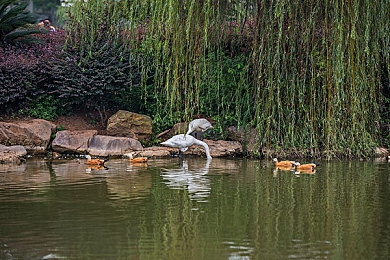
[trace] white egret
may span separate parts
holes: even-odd
[[[197,133],[201,133],[200,140],[203,140],[203,132],[204,132],[210,129],[213,129],[213,127],[210,122],[206,119],[202,118],[198,119],[196,119],[190,122],[189,124],[187,133],[184,136],[189,135],[194,132]]]
[[[203,146],[204,147],[207,158],[208,159],[212,159],[210,152],[209,147],[205,142],[198,140],[194,137],[190,135],[186,136],[183,134],[178,134],[169,139],[164,142],[160,143],[163,145],[175,148],[179,148],[179,154],[180,158],[183,158],[183,154],[190,146],[195,145]]]

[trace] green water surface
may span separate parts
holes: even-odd
[[[50,162],[40,159],[30,159],[21,165],[0,165],[0,259],[390,259],[390,164],[384,161],[369,162],[349,161],[321,162],[315,174],[297,174],[292,171],[275,171],[270,161],[239,159],[224,159],[186,158],[182,164],[178,158],[166,159],[150,159],[148,165],[130,165],[127,160],[111,160],[106,163],[107,169],[88,169],[84,160],[57,160]]]

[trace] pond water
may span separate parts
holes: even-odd
[[[224,159],[186,158],[182,164],[178,158],[166,159],[151,159],[147,165],[130,165],[126,159],[109,160],[106,164],[108,169],[91,169],[86,167],[84,160],[58,160],[50,162],[33,158],[19,166],[0,165],[0,259],[389,259],[390,252],[390,163],[351,161],[321,162],[315,174],[296,174],[291,171],[275,171],[270,161],[239,159]]]

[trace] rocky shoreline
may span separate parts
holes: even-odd
[[[65,154],[82,155],[89,154],[95,157],[120,157],[127,153],[134,152],[142,156],[153,158],[171,157],[173,155],[178,153],[178,149],[163,146],[147,147],[143,147],[141,141],[146,141],[151,138],[152,130],[152,120],[146,116],[126,111],[120,110],[108,119],[107,128],[107,135],[98,134],[98,130],[63,130],[59,131],[59,126],[49,121],[41,119],[33,119],[25,121],[15,122],[0,122],[0,163],[11,163],[23,161],[26,155],[36,156],[47,155],[52,158],[58,158]],[[243,150],[241,143],[237,141],[223,141],[203,140],[209,145],[212,157],[242,156]],[[205,156],[204,148],[192,145],[185,153],[184,155]],[[175,134],[183,133],[184,129],[177,127],[163,133],[160,137],[163,140],[169,138]]]
[[[16,163],[24,161],[27,156],[44,156],[50,159],[71,155],[79,156],[88,154],[94,157],[121,157],[127,153],[133,152],[137,155],[152,158],[170,157],[178,154],[178,149],[162,146],[144,147],[141,143],[148,143],[152,136],[152,119],[147,116],[123,110],[120,110],[109,118],[104,134],[95,129],[84,129],[80,130],[75,127],[71,130],[62,130],[63,126],[41,119],[33,119],[9,122],[0,122],[0,163]],[[218,140],[203,140],[210,148],[211,157],[240,157],[249,154],[266,154],[272,157],[278,157],[277,152],[259,150],[255,143],[256,129],[242,130],[231,126],[228,130],[230,141]],[[176,134],[185,133],[187,126],[187,122],[175,124],[172,128],[156,136],[163,142]],[[193,145],[183,155],[206,157],[203,147]],[[375,152],[375,156],[379,158],[386,158],[389,154],[388,149],[378,147]],[[313,156],[313,151],[307,151],[308,155]]]

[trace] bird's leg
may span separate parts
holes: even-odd
[[[185,148],[180,148],[179,151],[179,156],[183,161],[184,157],[184,152],[188,150],[188,147],[183,147]]]
[[[180,148],[179,151],[179,158],[182,160],[184,160],[184,154],[182,150]]]

